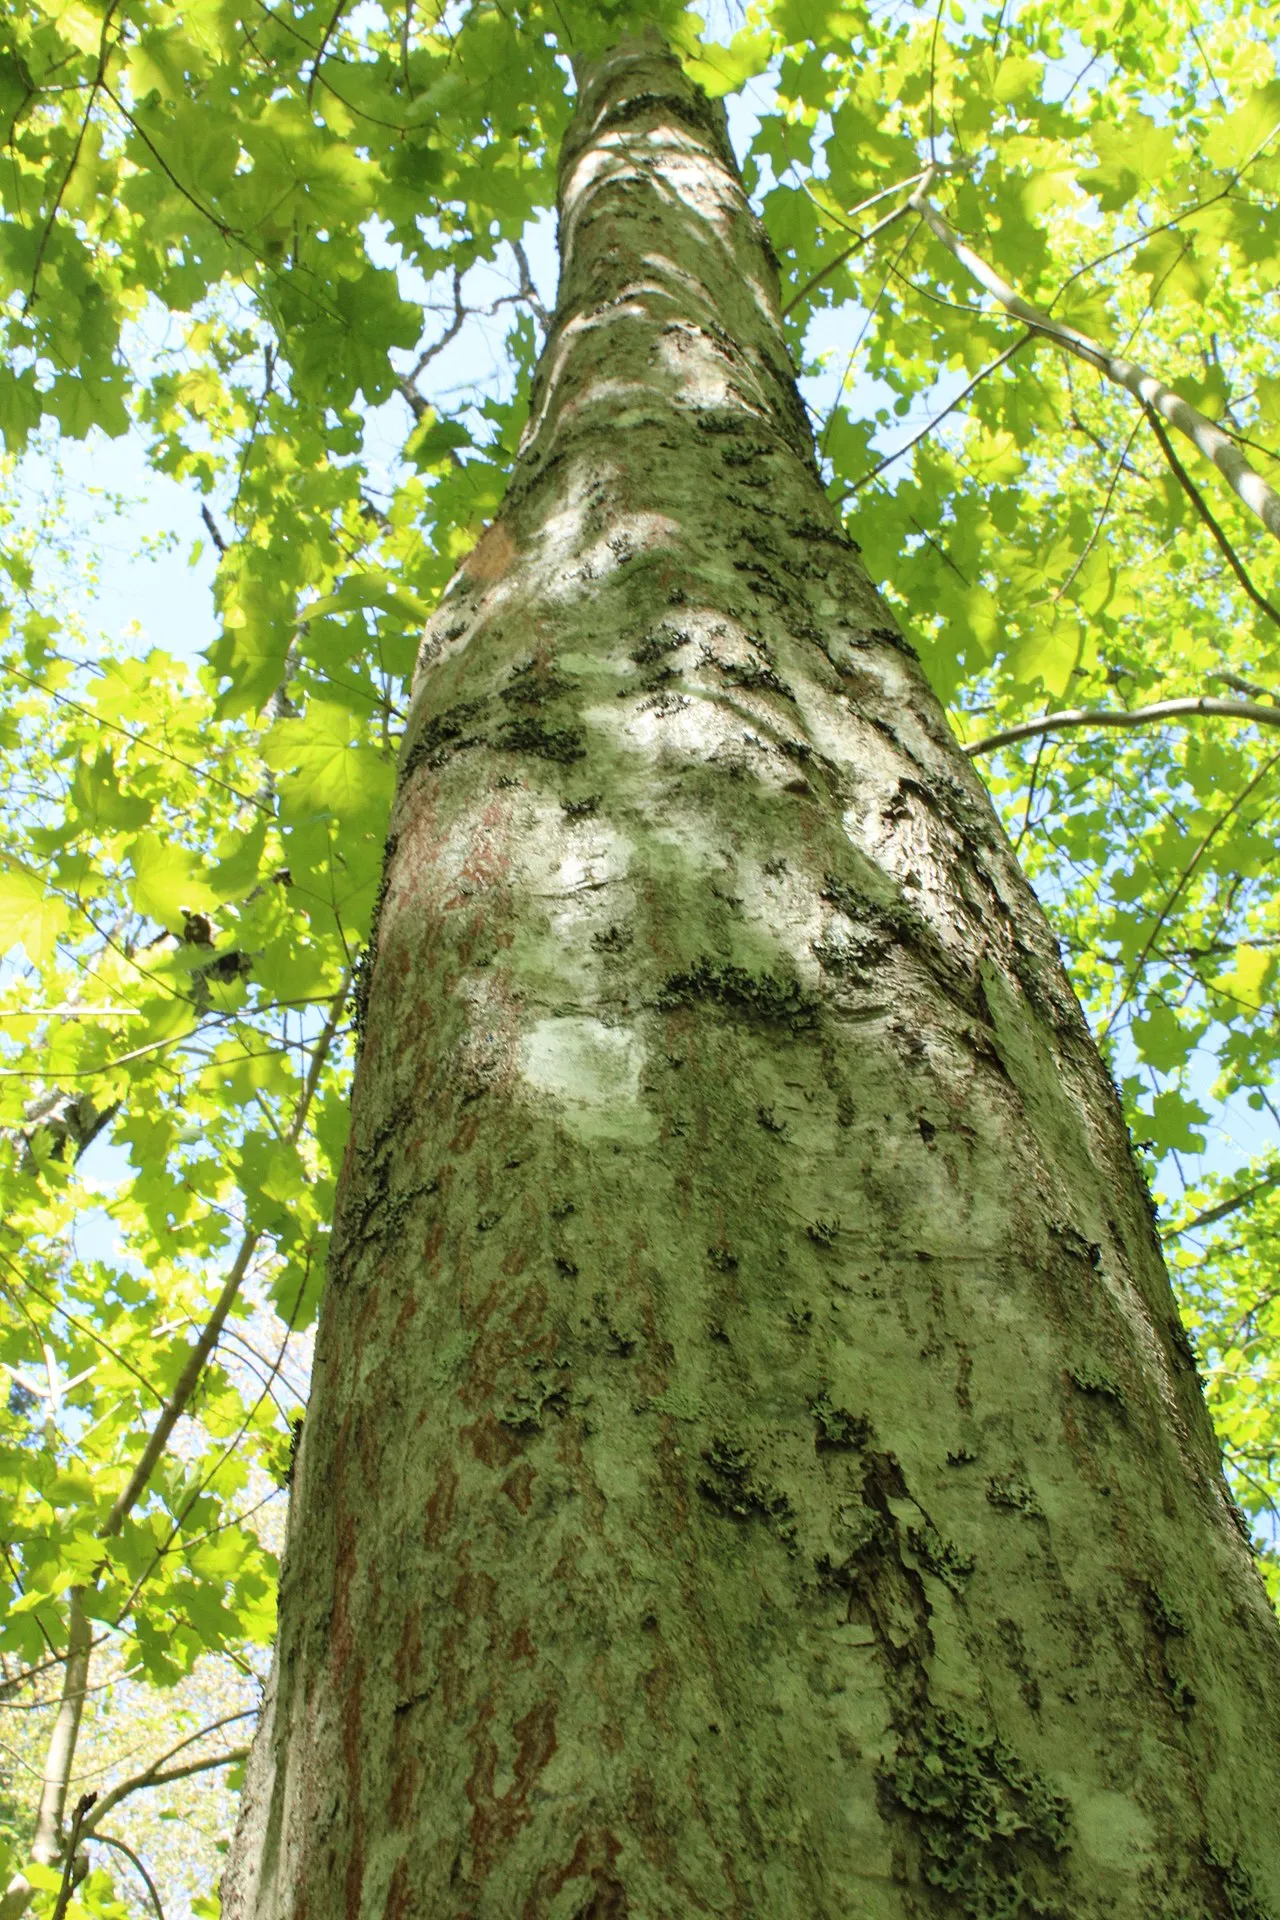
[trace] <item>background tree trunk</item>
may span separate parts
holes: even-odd
[[[658,46],[629,42],[587,69],[562,165],[560,301],[510,497],[449,588],[427,632],[394,817],[329,1283],[291,1519],[277,1660],[224,1895],[228,1919],[790,1916],[1247,1916],[1280,1915],[1280,1636],[1236,1523],[1114,1094],[1062,973],[1052,936],[923,676],[824,499],[781,331],[769,248],[740,188],[722,120]]]

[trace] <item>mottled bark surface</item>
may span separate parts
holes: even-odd
[[[721,120],[660,50],[629,44],[589,70],[563,163],[561,297],[510,499],[449,588],[426,636],[394,818],[332,1267],[291,1519],[277,1666],[225,1892],[228,1920],[516,1920],[958,1916],[1258,1920],[1280,1917],[1280,1637],[1237,1526],[1115,1098],[1062,972],[1052,936],[921,673],[822,494],[778,321],[774,269],[733,167]]]

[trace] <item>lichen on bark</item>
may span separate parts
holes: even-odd
[[[1280,1715],[1278,1631],[1236,1527],[1114,1094],[1063,975],[1053,938],[916,662],[823,494],[780,327],[774,269],[714,109],[659,46],[630,41],[584,70],[561,178],[562,286],[510,495],[428,625],[402,760],[312,1395],[295,1478],[276,1661],[223,1896],[227,1920],[769,1916],[771,1920],[1280,1915]]]

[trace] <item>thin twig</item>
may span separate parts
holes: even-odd
[[[51,1920],[63,1920],[72,1894],[77,1843],[83,1821],[98,1796],[91,1792],[81,1796],[74,1810],[60,1885]]]
[[[1098,539],[1107,518],[1121,474],[1127,469],[1127,456],[1141,424],[1140,420],[1134,424],[1112,474],[1104,500],[1088,540],[1063,581],[1054,594],[1052,603],[1056,606],[1080,571]]]
[[[815,273],[781,310],[782,318],[788,317],[797,305],[819,284],[849,259],[853,253],[864,247],[899,220],[913,206],[910,198],[855,237],[848,247]]]
[[[1108,1035],[1126,1004],[1167,918],[1215,837],[1239,811],[1264,779],[1280,761],[1280,751],[1267,760],[1242,791],[1217,817],[1205,832],[1190,860],[1167,895],[1141,951],[1128,972],[1115,1005],[1102,1030],[1103,1039]]]
[[[114,1837],[99,1833],[94,1835],[95,1843],[109,1847],[123,1854],[131,1863],[144,1883],[157,1916],[157,1920],[165,1920],[164,1910],[156,1887],[146,1867],[133,1849],[124,1842]]]
[[[324,31],[318,48],[315,53],[307,86],[307,104],[311,105],[318,72],[326,54],[329,42],[337,27],[346,4],[346,0],[339,1]]]
[[[950,414],[960,406],[982,381],[1009,361],[1025,345],[1035,337],[1034,331],[1028,331],[997,357],[977,373],[942,411],[929,420],[922,429],[901,447],[885,457],[872,469],[838,496],[837,504],[841,504],[877,477],[889,466],[909,452],[926,437]]]
[[[255,797],[247,794],[199,766],[150,741],[145,734],[137,733],[102,718],[90,708],[44,683],[9,660],[6,664],[6,671],[14,674],[37,691],[43,693],[59,705],[67,707],[88,719],[95,728],[116,734],[155,756],[169,760],[196,776],[204,783],[218,786],[246,805],[252,805],[271,815],[273,810]]]
[[[97,70],[90,85],[89,96],[67,165],[62,176],[37,244],[29,288],[24,301],[24,312],[30,312],[37,300],[39,278],[44,258],[66,191],[75,172],[97,100],[98,91],[103,85],[109,60],[108,34],[120,0],[111,0],[103,17],[97,60]]]

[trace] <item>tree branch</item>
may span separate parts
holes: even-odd
[[[71,1829],[61,1880],[51,1920],[63,1920],[70,1898],[75,1880],[76,1850],[83,1820],[97,1797],[92,1793],[87,1793],[80,1798],[74,1811]]]
[[[1235,492],[1274,537],[1280,541],[1280,497],[1250,465],[1228,436],[1148,370],[1109,350],[1081,330],[1059,321],[1026,299],[973,251],[925,197],[923,181],[908,202],[917,208],[935,236],[1006,311],[1055,342],[1131,393],[1144,407],[1158,412],[1212,461]]]
[[[517,296],[526,300],[544,334],[549,326],[549,317],[534,285],[525,248],[519,239],[510,243],[520,276]]]
[[[68,1599],[68,1643],[65,1657],[62,1690],[43,1768],[42,1785],[31,1852],[34,1861],[50,1866],[61,1856],[63,1841],[63,1821],[71,1771],[88,1682],[91,1651],[91,1630],[82,1588],[73,1588]],[[74,1823],[76,1832],[88,1809],[78,1805]]]
[[[145,1490],[177,1422],[187,1408],[209,1358],[220,1337],[223,1325],[238,1295],[252,1257],[261,1239],[261,1229],[251,1228],[245,1232],[211,1314],[153,1428],[127,1484],[114,1503],[99,1531],[103,1539],[115,1536]]]
[[[119,1783],[100,1796],[93,1810],[82,1822],[81,1832],[86,1837],[91,1836],[102,1818],[123,1800],[136,1792],[240,1762],[248,1757],[249,1747],[240,1747],[192,1761],[171,1769],[163,1770],[165,1756],[155,1762],[152,1767]],[[254,1717],[252,1710],[232,1716],[217,1725]],[[211,1726],[190,1737],[197,1740],[215,1729]]]
[[[227,543],[216,522],[207,503],[202,501],[200,510],[202,519],[209,533],[217,552],[221,556],[227,552]]]
[[[963,752],[971,758],[1042,734],[1084,727],[1133,728],[1158,723],[1167,719],[1192,716],[1224,717],[1280,728],[1280,705],[1266,705],[1256,701],[1230,700],[1209,696],[1177,698],[1134,709],[1066,709],[1027,721],[963,746]]]
[[[307,86],[307,104],[311,105],[319,69],[325,57],[330,40],[336,30],[345,7],[346,0],[339,1],[323,33],[320,44],[315,53]]]
[[[1191,501],[1196,512],[1207,527],[1248,597],[1274,622],[1280,627],[1280,610],[1256,587],[1227,536],[1184,466],[1154,409],[1147,405],[1145,409],[1147,419],[1178,482]]]
[[[1254,1199],[1280,1186],[1280,1173],[1274,1173],[1255,1183],[1238,1194],[1196,1215],[1184,1224],[1164,1231],[1160,1236],[1163,1243],[1168,1243],[1196,1230],[1215,1224],[1246,1206]]]
[[[91,83],[88,101],[67,163],[39,238],[33,263],[30,284],[25,298],[23,312],[30,312],[37,300],[39,279],[45,254],[67,189],[76,169],[92,117],[99,89],[103,86],[109,60],[108,35],[120,0],[110,0],[103,18],[100,34],[96,73]]]

